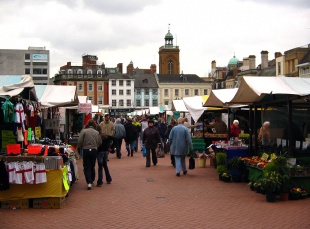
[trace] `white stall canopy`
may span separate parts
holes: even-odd
[[[172,109],[170,110],[174,111],[183,112],[188,112],[188,111],[185,105],[183,100],[173,100],[172,103]]]
[[[77,105],[78,103],[78,97],[76,93],[76,86],[72,86],[54,85],[47,85],[41,98],[39,101],[43,107],[48,107],[59,106],[57,107],[70,106]]]

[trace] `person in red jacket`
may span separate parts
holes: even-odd
[[[238,138],[240,133],[239,122],[238,120],[234,120],[232,125],[230,127],[230,137],[236,138],[236,137]]]

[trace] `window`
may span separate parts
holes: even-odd
[[[103,91],[103,85],[102,84],[98,84],[97,87],[98,92],[99,91]]]
[[[116,86],[116,80],[112,80],[112,86]]]
[[[189,96],[189,89],[185,89],[185,96]]]
[[[104,97],[100,96],[98,98],[98,105],[103,105],[103,98]]]
[[[24,65],[30,65],[30,62],[24,62]]]
[[[141,100],[136,100],[136,106],[141,107]]]
[[[119,90],[119,95],[124,95],[123,90]]]
[[[208,95],[208,89],[204,89],[204,95]]]
[[[92,71],[93,70],[89,69],[87,71],[88,78],[91,78],[92,76]]]
[[[281,62],[278,62],[278,75],[281,75]]]
[[[25,54],[25,60],[30,60],[30,54]]]
[[[169,96],[169,94],[168,89],[164,89],[164,94],[165,96]]]
[[[149,95],[149,89],[145,89],[145,95]]]
[[[38,65],[43,66],[47,66],[48,65],[47,62],[33,62],[32,65],[36,66],[40,66]]]
[[[144,103],[145,106],[149,106],[149,99],[145,99],[145,103],[144,101],[145,105]]]
[[[88,91],[93,91],[93,85],[94,84],[90,83],[88,85]]]
[[[136,94],[139,95],[141,94],[141,89],[136,89]]]
[[[126,95],[131,95],[131,90],[129,89],[126,90]]]
[[[124,83],[123,80],[119,80],[119,86],[123,86]]]
[[[98,70],[97,73],[97,77],[100,78],[102,77],[102,70]]]
[[[83,91],[83,85],[84,84],[80,83],[78,85],[78,91]]]
[[[131,80],[126,80],[126,86],[131,86]]]
[[[198,94],[198,89],[195,89],[194,94],[196,97]]]
[[[157,95],[158,94],[158,90],[157,89],[153,89],[152,91],[153,95]]]
[[[25,70],[25,74],[30,74],[30,69],[26,68]]]
[[[179,89],[175,89],[175,96],[179,96]]]
[[[131,100],[129,98],[126,102],[127,107],[131,107]]]
[[[169,100],[164,100],[164,105],[169,105]]]
[[[119,106],[122,107],[124,106],[124,101],[123,100],[119,100]]]
[[[158,106],[158,100],[157,99],[153,99],[152,104],[153,102],[152,106]]]
[[[173,74],[174,73],[173,68],[174,65],[172,60],[171,59],[168,63],[168,74]]]
[[[69,78],[73,77],[73,70],[72,69],[68,69],[68,77],[71,77]]]
[[[93,97],[92,96],[88,96],[88,100],[90,100],[93,105]]]
[[[72,83],[68,83],[68,86],[73,86],[73,84]]]
[[[116,107],[116,100],[112,100],[112,106],[115,107]]]
[[[112,95],[116,95],[116,90],[114,88],[112,91]]]
[[[79,78],[83,78],[83,73],[82,69],[80,69],[77,71],[78,77]]]

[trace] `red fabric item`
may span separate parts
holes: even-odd
[[[87,123],[89,119],[90,121],[91,115],[91,113],[90,113],[86,115],[85,114],[84,121],[84,127]]]

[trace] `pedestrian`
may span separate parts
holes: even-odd
[[[142,152],[143,138],[143,134],[144,130],[148,127],[148,123],[147,119],[144,115],[140,118],[142,119],[140,121],[141,125],[140,140],[141,150]]]
[[[96,129],[96,124],[93,119],[89,119],[85,127],[81,132],[78,139],[78,143],[79,149],[83,149],[83,167],[84,171],[85,179],[87,183],[87,188],[89,191],[92,187],[93,183],[95,179],[95,166],[98,149],[102,142],[102,140],[100,136],[98,131]]]
[[[160,140],[160,136],[158,128],[154,127],[154,120],[149,120],[148,123],[148,127],[144,130],[143,135],[143,145],[145,146],[146,150],[146,167],[150,167],[151,161],[150,157],[150,153],[152,153],[152,162],[155,167],[157,163],[157,160],[156,149],[161,142]]]
[[[175,119],[171,119],[171,120],[164,135],[164,136],[166,143],[164,148],[164,152],[167,153],[171,152],[170,151],[170,148],[169,135],[173,127],[177,125],[177,121]],[[171,164],[175,167],[175,160],[174,155],[173,155],[170,153]]]
[[[177,126],[173,127],[169,135],[170,148],[170,152],[173,156],[174,154],[175,160],[176,176],[180,176],[180,173],[182,169],[184,175],[186,175],[187,174],[185,158],[188,153],[188,149],[193,150],[193,146],[190,134],[188,128],[183,125],[184,121],[184,119],[180,117],[177,121],[178,122]]]
[[[134,149],[134,143],[138,135],[136,128],[132,123],[132,119],[131,118],[127,118],[127,120],[124,126],[125,127],[126,135],[125,140],[126,144],[127,156],[129,156],[133,157]]]
[[[160,135],[161,143],[161,150],[164,150],[165,143],[164,139],[165,141],[165,136],[164,136],[167,129],[167,124],[165,122],[164,118],[159,118],[158,121],[157,127],[159,131]]]
[[[135,127],[137,131],[137,133],[138,133],[134,143],[135,152],[137,152],[138,148],[138,142],[140,133],[142,129],[141,124],[142,123],[138,122],[137,118],[133,118],[133,122],[132,123]]]
[[[265,121],[259,131],[258,138],[259,143],[263,146],[268,146],[268,148],[271,144],[271,140],[270,127],[270,123],[269,121]]]
[[[116,149],[116,157],[120,159],[122,155],[121,152],[121,147],[123,139],[126,137],[126,132],[125,128],[123,124],[121,124],[121,119],[119,118],[118,117],[115,121],[114,125],[115,129],[114,142],[114,146]]]
[[[101,129],[101,132],[107,135],[108,135],[109,141],[108,139],[109,143],[108,153],[114,151],[114,148],[110,148],[112,147],[115,133],[115,129],[114,124],[110,119],[110,115],[108,113],[104,115],[104,119],[99,125]],[[108,154],[107,156],[107,161],[108,159]]]
[[[102,144],[98,147],[97,159],[98,167],[98,174],[97,187],[102,187],[103,183],[103,168],[104,170],[107,184],[110,184],[112,181],[112,177],[111,177],[107,163],[107,159],[109,144],[110,143],[109,140],[108,135],[102,133],[101,128],[100,126],[97,126],[97,130],[102,140]]]

